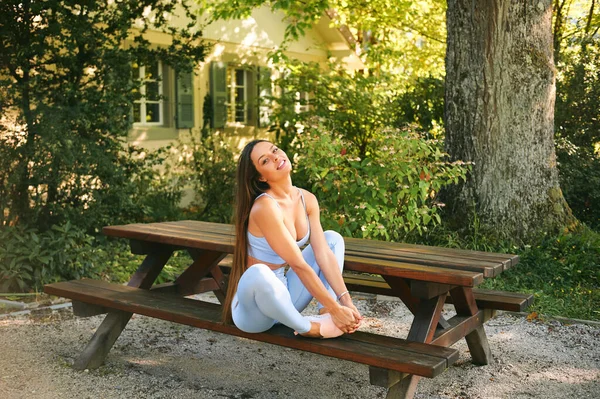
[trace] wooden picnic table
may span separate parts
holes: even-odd
[[[483,325],[498,309],[523,311],[532,301],[532,295],[480,290],[474,288],[486,278],[492,278],[518,263],[518,256],[358,239],[346,238],[345,279],[349,290],[389,295],[399,297],[415,316],[406,340],[361,332],[327,340],[318,340],[295,336],[289,328],[278,324],[266,333],[250,334],[220,322],[221,305],[185,297],[212,290],[222,304],[225,296],[230,255],[234,249],[234,230],[232,225],[194,221],[179,221],[105,227],[102,232],[109,236],[129,239],[132,253],[147,255],[126,286],[87,279],[45,285],[46,293],[72,298],[74,313],[81,316],[109,313],[73,366],[77,369],[94,368],[100,366],[132,315],[136,313],[171,321],[366,364],[370,367],[371,383],[388,388],[388,398],[409,398],[413,396],[420,377],[436,377],[458,359],[458,350],[449,347],[462,338],[466,339],[474,364],[487,364],[492,357]],[[194,261],[175,281],[164,284],[154,284],[157,277],[174,252],[185,249]],[[444,303],[453,303],[457,315],[447,320],[441,316]]]

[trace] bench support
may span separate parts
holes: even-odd
[[[481,325],[472,332],[465,336],[465,338],[471,354],[473,363],[480,365],[487,365],[491,360],[491,352],[485,331],[483,325]],[[450,291],[450,292],[457,314],[461,316],[472,316],[476,315],[478,311],[475,299],[472,290],[461,287],[456,287]]]
[[[99,327],[86,347],[74,363],[73,368],[77,370],[94,369],[101,366],[112,347],[132,316],[132,313],[117,311],[110,311]]]
[[[79,370],[98,368],[104,361],[108,353],[127,324],[132,316],[132,313],[120,311],[110,311],[84,350],[79,357],[73,364],[73,368]],[[171,248],[166,248],[158,246],[153,253],[148,254],[129,282],[127,286],[149,289],[167,262],[173,252]]]
[[[428,343],[432,341],[436,328],[441,317],[441,313],[445,302],[445,297],[441,294],[439,297],[426,300],[421,300],[415,313],[415,316],[408,335],[407,340],[417,342]],[[398,381],[389,387],[386,399],[410,399],[414,396],[420,377],[415,375],[409,375],[402,379],[398,374]],[[391,377],[396,378],[396,376]]]
[[[72,303],[73,315],[80,317],[89,317],[94,316],[100,314],[105,314],[109,312],[109,309],[101,306],[95,305],[73,300]]]
[[[370,365],[369,370],[370,384],[383,387],[388,389],[395,385],[403,379],[410,375],[406,373],[401,373],[394,370],[384,369]]]

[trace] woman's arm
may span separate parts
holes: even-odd
[[[286,261],[295,272],[311,295],[317,299],[331,314],[338,327],[345,332],[353,332],[358,321],[351,310],[337,303],[335,299],[330,296],[325,287],[315,272],[305,261],[300,250],[283,221],[283,214],[280,208],[272,201],[256,201],[250,215],[254,223],[260,230],[273,250]]]
[[[320,220],[320,210],[318,201],[313,194],[304,190],[304,196],[306,203],[309,219],[311,231],[311,236],[310,241],[316,260],[326,279],[334,291],[337,297],[342,294],[348,291],[338,265],[337,260],[326,239]],[[359,320],[363,318],[353,304],[350,294],[346,293],[339,299],[341,304],[350,308],[355,311],[355,315]]]

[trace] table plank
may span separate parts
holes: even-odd
[[[407,254],[411,254],[426,258],[431,255],[438,255],[450,259],[457,263],[463,261],[467,262],[472,261],[484,261],[503,265],[504,270],[517,264],[519,260],[519,255],[467,250],[454,248],[438,247],[414,244],[400,243],[394,243],[376,240],[353,238],[345,238],[348,247],[353,247],[355,242],[361,245],[368,243],[372,249],[391,249],[398,252],[403,252]],[[181,227],[186,227],[190,229],[205,230],[223,234],[234,234],[233,226],[225,224],[186,220],[184,221],[171,222]]]
[[[194,248],[199,248],[232,253],[234,248],[234,242],[232,234],[222,234],[211,232],[190,230],[190,223],[168,222],[166,223],[134,224],[129,225],[104,227],[103,232],[110,236],[120,237],[154,242],[179,246],[188,246]],[[464,286],[473,286],[481,283],[484,277],[481,273],[415,264],[383,259],[352,256],[345,256],[345,269],[378,274],[386,274],[399,277],[432,282]],[[216,225],[201,222],[205,227]]]
[[[473,287],[479,284],[483,281],[483,275],[479,273],[422,265],[418,265],[406,263],[375,259],[371,259],[353,256],[345,256],[345,270],[384,275],[444,284]]]

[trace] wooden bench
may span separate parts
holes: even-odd
[[[295,336],[290,328],[279,325],[264,333],[256,334],[246,333],[234,327],[220,322],[221,305],[186,298],[172,294],[168,294],[99,281],[85,279],[83,280],[55,283],[47,286],[47,291],[53,295],[68,297],[76,301],[93,304],[98,306],[147,316],[251,339],[348,360],[369,365],[383,367],[400,372],[414,374],[426,377],[434,377],[440,374],[451,364],[458,359],[458,350],[440,347],[361,332],[344,336],[338,339],[318,340]]]
[[[135,313],[220,332],[365,364],[369,366],[371,383],[388,388],[388,398],[409,398],[413,396],[420,377],[435,377],[458,359],[458,351],[448,347],[462,338],[466,338],[474,364],[487,364],[492,357],[482,324],[494,315],[495,309],[524,310],[529,304],[532,296],[480,290],[473,288],[487,278],[495,277],[518,262],[517,256],[354,239],[346,239],[345,279],[350,290],[394,296],[399,297],[415,315],[408,336],[402,339],[361,332],[329,340],[316,340],[295,336],[289,328],[279,325],[264,333],[248,334],[220,322],[220,305],[184,297],[211,290],[223,302],[230,262],[227,257],[233,252],[234,234],[232,225],[190,221],[109,226],[102,231],[109,236],[128,238],[133,253],[147,255],[127,286],[91,280],[79,280],[45,285],[46,293],[73,299],[73,308],[76,315],[87,316],[100,313],[108,314],[73,367],[77,369],[94,368],[100,366],[130,318]],[[194,262],[173,282],[154,286],[154,281],[173,253],[178,250],[187,250]],[[445,303],[453,303],[457,314],[447,321],[440,314]]]

